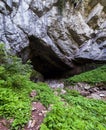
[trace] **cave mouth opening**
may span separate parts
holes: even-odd
[[[71,67],[66,64],[58,57],[52,49],[50,45],[49,47],[45,42],[40,39],[35,37],[36,36],[30,36],[29,39],[29,47],[24,48],[18,55],[19,56],[23,59],[23,63],[26,63],[27,60],[30,59],[34,70],[35,70],[40,73],[44,76],[44,79],[56,79],[65,78],[88,71],[96,68],[105,64],[106,64],[106,62],[104,61],[94,61],[87,59],[75,59],[72,61],[73,65],[73,67]]]
[[[37,38],[34,36],[30,36],[29,39],[29,45],[30,53],[29,58],[31,61],[31,63],[34,69],[39,72],[43,75],[45,79],[57,78],[61,78],[65,76],[65,73],[71,69],[73,68],[71,68],[60,59],[52,49],[52,47],[48,45],[42,40],[38,38]]]

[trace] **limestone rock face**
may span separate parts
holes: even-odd
[[[59,12],[58,5],[59,5],[58,0],[2,0],[0,3],[0,42],[6,43],[6,47],[11,49],[14,53],[19,55],[25,63],[30,58],[35,69],[45,75],[45,76],[59,74],[63,73],[69,70],[72,70],[72,74],[79,72],[78,67],[81,62],[88,63],[88,61],[96,62],[106,62],[106,0],[86,0],[81,3],[77,8],[74,8],[74,5],[68,0],[66,2],[62,12]]]

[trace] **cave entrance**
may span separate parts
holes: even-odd
[[[42,74],[43,74],[45,78],[58,78],[63,76],[64,74],[65,73],[71,68],[62,61],[58,57],[52,49],[50,45],[49,47],[45,42],[40,39],[33,36],[30,36],[29,39],[30,56],[30,59],[35,70],[36,70]]]

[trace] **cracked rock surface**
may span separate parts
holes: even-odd
[[[80,72],[82,68],[77,64],[87,63],[89,61],[96,62],[94,61],[101,62],[106,62],[106,0],[93,0],[93,2],[90,0],[86,0],[81,4],[79,8],[75,9],[71,3],[67,0],[65,4],[65,8],[63,9],[62,16],[58,10],[58,0],[6,0],[8,1],[2,0],[0,3],[0,42],[5,43],[7,48],[10,48],[12,52],[19,55],[25,63],[29,59],[31,59],[33,65],[36,70],[40,72],[44,75],[47,76],[51,74],[53,75],[66,72],[70,70],[72,74]]]

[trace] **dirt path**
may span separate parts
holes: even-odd
[[[41,123],[42,123],[47,111],[46,112],[46,108],[39,102],[33,102],[32,105],[32,113],[31,118],[28,123],[24,128],[24,130],[39,130]]]
[[[10,123],[8,123],[10,122],[4,119],[0,119],[0,130],[10,130],[8,128]]]

